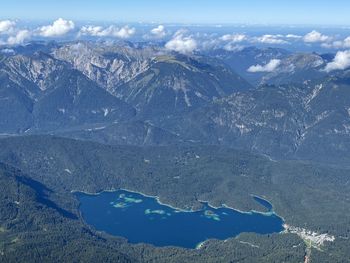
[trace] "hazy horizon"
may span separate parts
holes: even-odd
[[[350,3],[343,0],[336,0],[329,4],[329,1],[303,1],[299,0],[291,2],[281,1],[260,1],[256,0],[244,1],[240,0],[236,1],[220,0],[216,1],[204,0],[199,3],[196,1],[188,1],[182,0],[174,2],[155,0],[144,1],[138,0],[131,0],[122,2],[105,0],[99,1],[87,1],[78,0],[74,1],[62,0],[58,2],[39,0],[34,1],[17,0],[3,2],[0,14],[0,19],[9,19],[32,20],[39,21],[56,19],[61,16],[67,19],[74,19],[78,21],[108,22],[115,21],[127,23],[137,22],[152,23],[201,24],[232,24],[267,25],[308,25],[331,26],[345,26],[350,25],[348,14]]]

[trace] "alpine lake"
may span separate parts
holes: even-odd
[[[283,219],[274,213],[272,206],[269,202],[256,196],[251,197],[261,205],[268,209],[270,212],[262,213],[253,211],[249,212],[243,212],[227,207],[214,208],[203,202],[203,209],[196,211],[190,211],[182,210],[160,203],[157,198],[147,196],[137,193],[124,190],[120,190],[112,192],[104,192],[97,194],[87,194],[79,192],[75,193],[80,202],[80,211],[82,216],[86,223],[92,226],[99,231],[103,231],[112,235],[124,237],[131,243],[146,243],[158,246],[175,246],[193,249],[197,247],[203,242],[209,239],[215,239],[224,240],[238,235],[244,232],[251,232],[261,234],[269,234],[283,231]]]

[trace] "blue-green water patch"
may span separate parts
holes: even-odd
[[[144,195],[123,190],[119,190],[114,192],[104,192],[97,195],[92,195],[81,193],[76,193],[80,202],[80,210],[85,221],[100,231],[104,231],[110,234],[127,238],[130,243],[147,243],[159,246],[176,246],[188,248],[194,248],[200,243],[208,239],[218,239],[222,240],[236,236],[243,232],[252,232],[262,234],[267,234],[283,231],[283,220],[273,212],[264,214],[255,212],[246,213],[225,207],[217,208],[210,207],[207,203],[203,203],[203,209],[198,211],[184,211],[159,203],[156,198],[144,196]]]

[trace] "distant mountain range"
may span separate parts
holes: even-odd
[[[219,50],[212,50],[207,53],[207,55],[221,60],[231,67],[235,71],[251,83],[256,86],[264,84],[270,84],[277,85],[289,83],[301,83],[304,81],[319,79],[326,76],[326,73],[322,71],[325,66],[334,56],[330,54],[304,53],[293,53],[283,49],[277,48],[264,48],[248,47],[241,50],[234,52],[221,49]],[[248,70],[251,66],[258,65],[266,65],[273,59],[281,61],[279,65],[275,70],[268,72],[249,72]]]
[[[156,46],[144,44],[121,43],[117,45],[89,42],[53,43],[33,43],[16,49],[11,53],[2,54],[0,61],[0,132],[3,136],[12,135],[48,133],[112,144],[163,145],[178,143],[189,144],[215,144],[244,149],[283,159],[295,158],[336,163],[347,163],[350,150],[350,89],[349,71],[340,71],[330,74],[322,70],[333,55],[292,53],[282,49],[271,48],[261,49],[251,47],[236,51],[217,50],[195,55],[183,55],[168,51]],[[267,64],[271,59],[277,59],[281,62],[274,71],[255,73],[246,71],[250,66]]]

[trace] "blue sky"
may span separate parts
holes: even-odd
[[[189,23],[242,23],[265,24],[295,24],[318,25],[350,25],[350,19],[349,15],[350,7],[350,1],[346,0],[273,0],[169,0],[100,0],[96,1],[88,0],[5,0],[1,2],[0,19],[14,19],[51,20],[60,17],[77,20],[106,21],[131,22]]]

